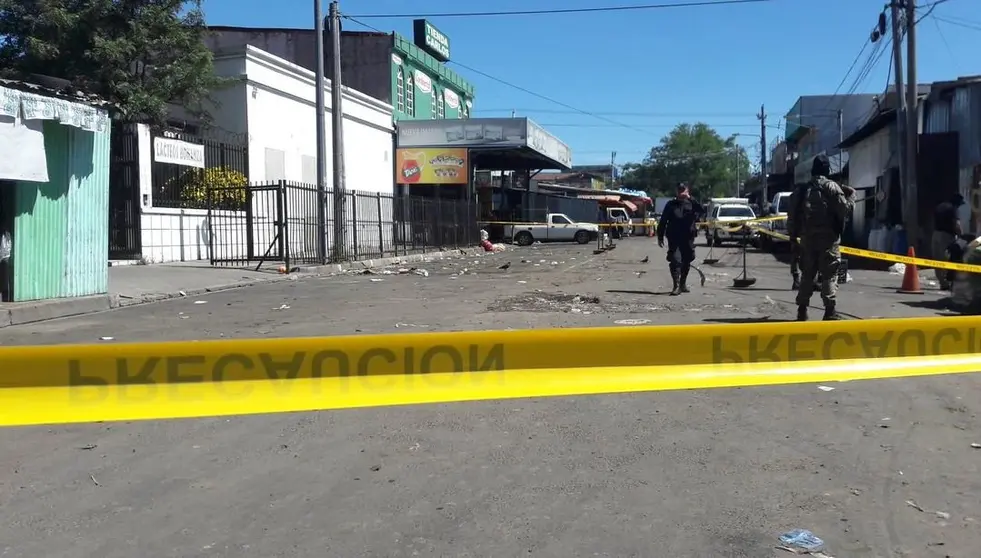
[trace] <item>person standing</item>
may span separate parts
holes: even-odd
[[[699,219],[705,215],[705,210],[699,203],[693,200],[686,184],[682,183],[677,188],[677,196],[665,205],[657,228],[658,246],[664,248],[665,237],[668,244],[667,255],[673,286],[671,295],[676,296],[690,291],[687,285],[687,279],[691,265],[695,258],[695,241]]]
[[[841,319],[836,310],[837,278],[840,261],[840,242],[846,221],[854,205],[854,189],[841,186],[827,177],[830,173],[830,163],[826,155],[815,156],[811,171],[812,179],[801,191],[790,207],[788,219],[788,231],[792,242],[796,242],[800,259],[801,279],[800,286],[796,299],[798,309],[797,320],[805,322],[808,318],[807,309],[815,288],[815,280],[820,274],[821,296],[825,309],[824,320],[836,320]]]
[[[962,223],[958,215],[960,206],[965,205],[963,197],[959,194],[955,194],[950,201],[940,203],[935,209],[934,216],[934,228],[931,239],[932,257],[938,260],[944,259],[948,249],[964,231]],[[950,280],[950,275],[945,269],[934,269],[941,290],[950,290],[952,286]]]

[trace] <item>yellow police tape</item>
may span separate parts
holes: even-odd
[[[908,265],[915,265],[919,267],[950,270],[971,273],[981,273],[981,265],[975,265],[953,262],[921,258],[916,258],[844,246],[840,246],[840,252],[844,255],[850,255],[858,257]],[[753,227],[759,232],[789,242],[790,236],[765,229]]]
[[[974,317],[803,323],[770,323],[447,333],[344,337],[84,345],[0,347],[0,426],[210,416],[496,399],[781,384],[981,371],[981,326]]]
[[[743,220],[738,221],[739,225],[729,228],[724,227],[719,223],[730,223],[733,221],[704,221],[696,223],[696,227],[703,228],[711,227],[718,228],[723,228],[729,232],[734,232],[753,224],[787,219],[786,215],[780,216],[776,216]],[[624,223],[572,223],[575,224],[594,224],[598,227],[602,228],[606,228],[630,226],[638,227],[657,226],[657,220],[647,220],[640,223],[636,222]],[[545,222],[526,222],[504,221],[476,221],[480,225],[521,226],[548,226],[549,224]]]

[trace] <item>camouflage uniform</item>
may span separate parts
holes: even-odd
[[[821,282],[821,296],[824,303],[826,320],[837,319],[836,306],[837,278],[840,261],[840,238],[854,203],[839,185],[824,176],[814,176],[805,189],[799,190],[800,194],[791,206],[788,218],[788,230],[791,236],[799,239],[798,251],[802,276],[797,298],[799,320],[807,320],[807,309],[815,287],[815,280],[820,274]]]

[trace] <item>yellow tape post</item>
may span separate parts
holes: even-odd
[[[981,273],[981,265],[975,265],[922,258],[915,258],[901,255],[879,252],[851,247],[843,246],[839,249],[842,254],[894,263],[902,263],[906,265],[915,265],[919,267],[950,270],[971,273]],[[760,232],[789,242],[790,236],[760,228],[755,228]]]
[[[974,371],[981,365],[981,329],[973,317],[903,320],[674,326],[449,333],[347,337],[14,347],[0,348],[0,425],[17,425],[212,416],[496,399],[793,383]]]

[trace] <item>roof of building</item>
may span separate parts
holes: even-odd
[[[116,105],[96,95],[74,87],[71,81],[47,76],[33,75],[27,80],[20,80],[0,79],[0,86],[11,89],[64,100],[107,109]]]

